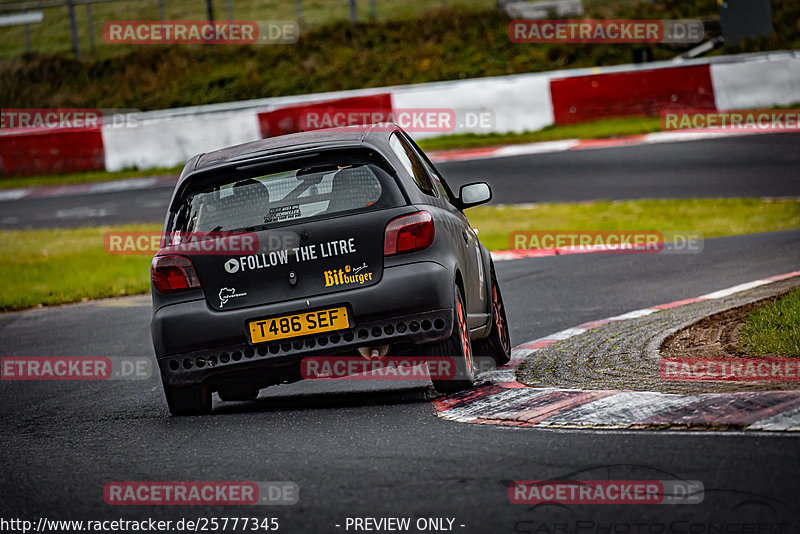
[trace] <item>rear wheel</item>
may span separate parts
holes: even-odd
[[[442,342],[427,345],[426,355],[437,358],[437,363],[446,363],[447,367],[440,365],[429,364],[434,388],[441,393],[448,393],[467,389],[473,386],[475,381],[475,372],[466,309],[460,290],[456,287],[455,291],[454,322],[452,334],[448,339]],[[441,378],[432,378],[437,375]]]
[[[210,413],[212,408],[212,403],[211,392],[206,385],[200,384],[185,386],[174,386],[164,383],[163,386],[170,414],[174,416],[203,415]]]
[[[492,326],[490,333],[486,338],[475,343],[474,351],[477,356],[481,356],[492,357],[498,366],[506,365],[511,360],[511,349],[510,338],[505,310],[499,286],[493,268],[491,274],[491,286]]]

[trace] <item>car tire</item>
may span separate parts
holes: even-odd
[[[259,394],[259,389],[234,389],[232,390],[221,390],[217,392],[221,401],[248,401],[255,400]]]
[[[433,388],[440,393],[450,393],[471,388],[475,382],[475,373],[472,349],[467,321],[466,307],[460,289],[456,286],[454,298],[454,321],[452,334],[447,340],[437,343],[426,345],[426,356],[437,358],[451,358],[455,367],[454,373],[447,378],[437,379],[432,378]],[[432,370],[430,371],[433,378],[437,374]]]
[[[489,334],[485,339],[475,342],[474,347],[474,353],[479,357],[490,357],[494,359],[496,365],[501,366],[507,364],[511,358],[511,346],[507,320],[501,292],[492,267],[491,276],[491,285],[490,294],[492,310],[492,326]]]
[[[211,392],[206,385],[200,384],[180,387],[168,385],[164,382],[163,386],[170,414],[174,416],[204,415],[210,413],[212,408],[212,403]]]

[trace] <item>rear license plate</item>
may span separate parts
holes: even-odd
[[[350,326],[347,308],[343,307],[321,310],[252,321],[248,324],[252,343],[258,343],[348,328]]]

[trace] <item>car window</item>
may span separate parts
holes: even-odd
[[[392,178],[381,169],[373,165],[354,165],[320,169],[302,169],[229,181],[223,179],[221,185],[191,194],[182,201],[175,218],[173,231],[202,232],[242,230],[267,225],[291,224],[295,221],[346,212],[397,206],[402,204],[402,198]]]
[[[445,198],[450,204],[454,204],[447,189],[443,184],[440,177],[437,174],[433,173],[432,174],[436,183],[437,188],[444,199]]]
[[[408,172],[411,175],[419,189],[425,194],[436,197],[437,195],[433,184],[423,164],[408,142],[395,133],[391,136],[390,141],[391,147],[401,161]]]
[[[435,168],[421,149],[405,134],[404,138],[424,165],[429,175],[433,180],[440,195],[455,207],[457,207],[452,199],[453,195],[451,193],[448,185]]]

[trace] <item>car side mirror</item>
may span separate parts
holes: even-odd
[[[461,187],[459,195],[461,204],[463,208],[473,207],[487,202],[492,199],[492,194],[490,186],[484,182],[478,182],[476,183],[468,184]]]

